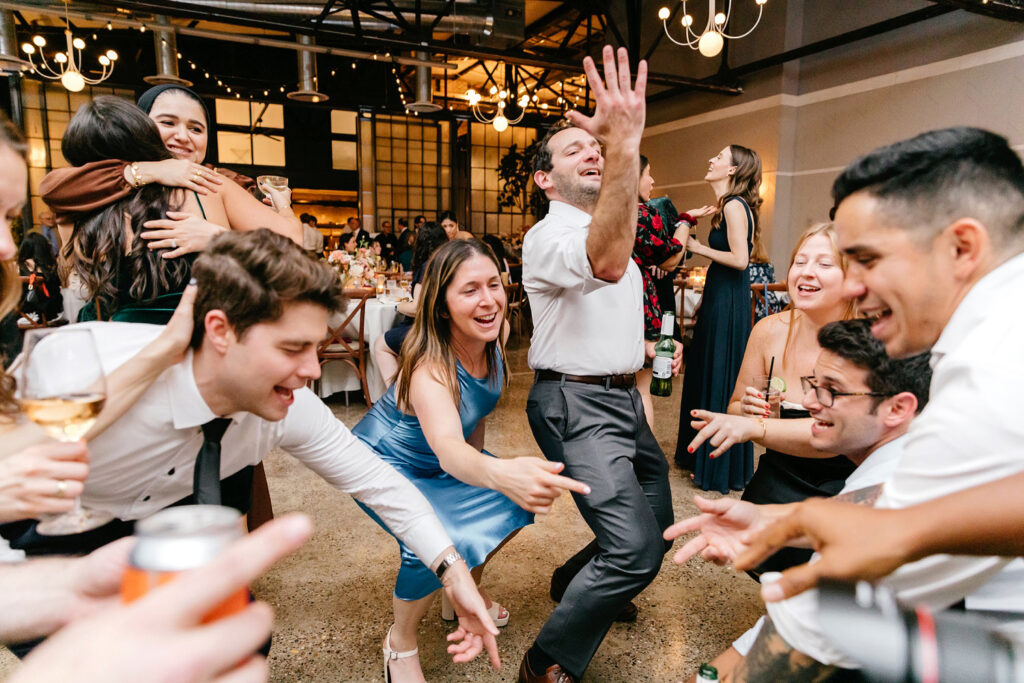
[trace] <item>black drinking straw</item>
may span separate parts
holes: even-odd
[[[768,374],[768,384],[765,388],[765,397],[767,401],[768,394],[770,390],[771,382],[773,375],[773,370],[776,357],[772,356],[770,363]]]

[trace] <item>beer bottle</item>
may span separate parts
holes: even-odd
[[[653,361],[653,370],[650,388],[650,393],[654,396],[666,397],[672,394],[672,363],[676,348],[673,336],[673,330],[675,315],[673,311],[666,311],[663,315],[660,337],[655,346],[655,357]]]
[[[709,664],[701,664],[699,668],[696,680],[699,683],[717,683],[719,680],[717,668]]]

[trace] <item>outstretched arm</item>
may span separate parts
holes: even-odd
[[[800,683],[826,680],[837,671],[835,667],[825,665],[794,649],[784,640],[775,628],[770,618],[766,618],[764,625],[747,656],[738,664],[734,671],[732,680],[736,683],[774,683],[778,681],[784,681]]]
[[[605,46],[602,53],[605,77],[603,82],[591,57],[584,58],[584,69],[595,98],[595,113],[590,118],[577,111],[568,112],[567,117],[572,123],[594,136],[604,147],[605,164],[602,172],[601,189],[589,230],[586,247],[594,276],[602,280],[618,281],[626,271],[632,252],[636,228],[636,198],[639,175],[639,145],[645,122],[645,96],[647,65],[642,59],[638,66],[635,87],[630,86],[631,77],[628,53],[625,48],[619,48],[617,55],[611,46]]]

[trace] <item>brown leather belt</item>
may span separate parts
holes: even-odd
[[[627,374],[600,376],[580,376],[561,373],[550,370],[537,370],[535,374],[535,381],[563,381],[605,386],[607,388],[629,388],[635,386],[636,380],[634,374]]]

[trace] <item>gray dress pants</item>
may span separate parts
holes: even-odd
[[[621,608],[653,581],[671,544],[663,540],[662,531],[674,522],[667,462],[645,419],[641,398],[636,388],[615,388],[565,381],[537,381],[531,389],[526,410],[535,439],[548,460],[565,463],[563,474],[590,485],[590,495],[572,494],[580,512],[595,535],[600,551],[569,584],[562,600],[543,627],[536,641],[540,648],[574,676],[581,677]]]

